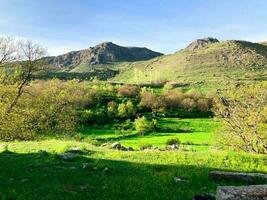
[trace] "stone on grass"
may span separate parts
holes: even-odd
[[[107,168],[106,166],[103,171],[105,173],[107,173],[109,170],[108,166]]]
[[[77,154],[66,152],[68,153],[63,153],[59,154],[59,156],[62,160],[67,161],[71,161],[77,157]]]
[[[215,180],[225,179],[226,180],[241,181],[245,181],[249,182],[256,181],[266,181],[267,183],[267,174],[255,173],[245,173],[233,172],[215,171],[211,171],[209,174],[209,176]]]
[[[114,149],[120,150],[122,146],[121,145],[120,143],[116,142],[114,143],[112,143],[111,147]]]
[[[222,186],[217,188],[217,192],[216,197],[217,200],[267,200],[267,185],[252,185],[248,186]]]
[[[116,142],[111,145],[112,149],[114,149],[122,151],[133,151],[133,148],[131,147],[125,147],[120,144],[121,143]]]
[[[174,177],[173,179],[175,183],[184,182],[188,182],[188,180],[183,179],[179,177]]]
[[[207,193],[202,193],[204,194],[199,194],[194,196],[192,199],[193,200],[216,200],[216,199],[215,195]]]
[[[82,154],[85,152],[78,147],[74,147],[66,151],[66,153],[81,154]]]
[[[105,147],[111,144],[109,143],[103,143],[101,146],[101,147]]]
[[[135,150],[131,147],[127,147],[127,151],[133,151]]]

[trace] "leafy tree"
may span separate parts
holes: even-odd
[[[126,103],[123,103],[119,104],[118,109],[118,113],[119,117],[123,118],[130,117],[128,118],[135,116],[136,112],[136,110],[133,104],[129,99]]]
[[[218,98],[215,99],[215,104],[214,111],[217,117],[224,122],[224,131],[219,135],[220,143],[228,146],[234,149],[240,150],[248,152],[259,153],[267,153],[267,86],[267,82],[263,83],[243,86],[229,88],[229,89],[220,93]]]
[[[136,110],[134,104],[133,105],[132,101],[128,100],[126,103],[126,108],[128,117],[132,117],[136,115]]]
[[[135,119],[135,126],[136,132],[143,135],[143,134],[148,133],[154,131],[156,126],[156,122],[155,120],[151,121],[149,121],[144,115],[143,117]]]
[[[123,118],[127,117],[127,111],[126,104],[125,103],[121,103],[120,105],[119,103],[118,109],[118,113],[119,117]]]

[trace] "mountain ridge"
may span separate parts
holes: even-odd
[[[101,64],[106,64],[112,62],[117,62],[124,61],[129,62],[147,60],[159,56],[163,55],[162,53],[156,52],[144,47],[126,47],[117,45],[111,42],[105,42],[97,45],[93,47],[90,47],[86,49],[76,51],[72,51],[61,55],[55,56],[45,57],[44,59],[48,64],[53,65],[59,68],[63,68],[67,69],[74,68],[79,65],[82,64],[94,65]]]

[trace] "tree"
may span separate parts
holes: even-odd
[[[28,139],[32,138],[32,132],[28,124],[26,124],[27,119],[26,110],[18,106],[17,105],[19,101],[26,91],[25,89],[31,80],[33,73],[41,69],[41,62],[40,58],[46,54],[42,47],[29,41],[23,40],[17,40],[11,37],[0,37],[0,108],[1,106],[0,115],[0,138],[5,138],[6,140],[13,139]]]
[[[155,128],[156,126],[156,122],[154,119],[153,121],[149,121],[144,115],[143,117],[135,119],[135,128],[137,133],[143,135],[146,133],[152,132]]]
[[[9,37],[2,37],[0,40],[0,76],[1,86],[9,89],[9,92],[1,90],[3,94],[1,94],[0,99],[1,102],[6,102],[5,112],[6,114],[10,113],[24,92],[25,87],[29,82],[32,78],[33,73],[39,71],[45,65],[40,58],[45,55],[45,50],[39,45],[32,42],[28,40],[22,40],[18,41],[13,38]]]
[[[219,135],[220,143],[228,146],[234,149],[241,150],[246,152],[261,153],[267,153],[267,82],[263,83],[255,84],[230,88],[220,93],[218,98],[215,99],[214,111],[217,117],[224,122],[224,131]]]

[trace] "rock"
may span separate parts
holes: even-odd
[[[69,153],[65,153],[59,154],[59,156],[62,160],[67,161],[71,161],[78,156],[76,155],[78,154],[71,153],[67,152]]]
[[[135,150],[131,147],[127,147],[127,151],[133,151]]]
[[[26,179],[22,179],[21,182],[22,183],[27,182],[29,180],[25,178]]]
[[[253,173],[245,173],[233,172],[215,171],[211,171],[209,174],[209,176],[215,180],[225,179],[226,180],[243,181],[251,182],[256,181],[266,181],[267,183],[267,174]]]
[[[111,145],[112,149],[114,149],[122,151],[133,151],[133,148],[131,147],[125,147],[120,144],[121,143],[116,142]]]
[[[71,169],[69,170],[76,170],[78,168],[74,166],[69,168]]]
[[[105,167],[103,171],[105,173],[109,171],[108,167]]]
[[[172,144],[174,145],[170,145],[166,146],[165,150],[178,150],[179,149],[177,144]]]
[[[123,151],[127,151],[127,148],[123,146],[121,146],[120,149],[117,149]]]
[[[193,51],[200,48],[204,47],[210,44],[219,42],[219,40],[215,38],[207,37],[209,38],[198,39],[194,41],[185,48],[188,50]]]
[[[183,179],[179,177],[174,177],[173,179],[175,183],[184,182],[188,182],[188,180]]]
[[[116,142],[111,145],[112,149],[115,149],[120,150],[122,146],[121,145],[120,143]]]
[[[105,147],[109,145],[109,143],[104,143],[100,146],[103,147]]]
[[[206,193],[202,194],[196,195],[191,199],[194,200],[216,200],[216,199],[215,195]]]
[[[219,200],[267,200],[267,185],[252,185],[250,186],[237,186],[239,187],[233,186],[226,186],[218,187],[217,190],[216,199]]]
[[[96,167],[93,167],[93,170],[96,170],[94,171],[98,170],[98,167],[94,166]]]
[[[117,45],[111,42],[106,42],[97,45],[93,47],[78,51],[72,51],[63,55],[46,57],[42,59],[47,63],[60,68],[68,68],[75,67],[81,63],[90,64],[88,65],[104,64],[112,62],[125,61],[133,61],[148,60],[158,56],[164,55],[163,54],[150,50],[146,48],[132,47],[125,47]]]
[[[83,163],[82,165],[82,169],[85,169],[89,167],[91,165],[88,163]]]
[[[66,151],[68,153],[78,154],[82,154],[85,152],[78,147],[74,147]]]

